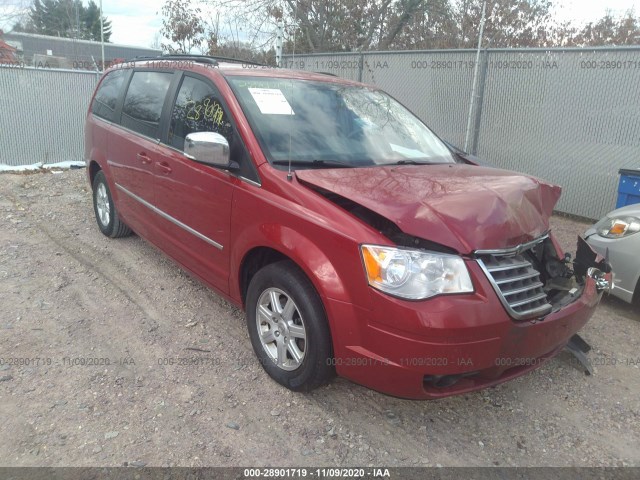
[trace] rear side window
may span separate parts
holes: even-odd
[[[154,139],[159,138],[159,129],[160,119],[166,95],[172,79],[172,73],[158,72],[134,72],[124,102],[121,122],[122,126]]]
[[[218,99],[218,95],[212,86],[206,82],[186,75],[183,80],[172,112],[169,133],[168,143],[179,150],[184,150],[185,137],[190,133],[197,132],[214,132],[222,134],[231,144],[231,137],[232,127],[222,106]]]
[[[117,70],[108,74],[101,83],[99,88],[94,98],[91,111],[95,115],[110,121],[114,121],[116,104],[121,91],[125,75],[125,70]]]

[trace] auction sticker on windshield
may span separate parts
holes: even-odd
[[[289,103],[280,89],[262,88],[250,88],[248,89],[259,108],[262,114],[293,115],[295,115]]]

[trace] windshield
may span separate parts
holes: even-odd
[[[350,167],[412,163],[456,163],[455,158],[448,148],[425,125],[403,106],[385,93],[363,87],[312,81],[238,76],[227,78],[268,158],[274,165],[285,165],[290,161],[296,166],[314,168],[344,166]]]

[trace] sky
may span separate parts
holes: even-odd
[[[129,45],[148,47],[152,45],[162,26],[160,12],[164,0],[103,0],[103,9],[104,13],[112,23],[112,31],[111,42]],[[580,24],[602,17],[608,9],[616,16],[621,15],[629,9],[634,8],[637,14],[640,15],[640,0],[554,0],[556,19],[572,21]],[[2,8],[2,4],[0,0],[0,13]],[[8,25],[0,26],[7,29]]]
[[[161,0],[138,0],[134,2],[127,0],[103,0],[103,14],[111,21],[112,29],[111,42],[116,43],[146,47],[151,46],[154,42],[155,37],[162,27],[161,16],[161,9],[164,2]]]

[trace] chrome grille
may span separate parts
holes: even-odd
[[[522,320],[549,313],[552,308],[543,289],[543,284],[540,279],[540,274],[522,254],[498,255],[479,255],[478,262],[487,275],[500,299],[510,315],[515,319]]]

